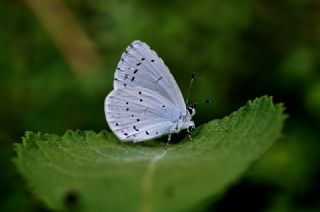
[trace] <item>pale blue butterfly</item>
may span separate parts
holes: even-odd
[[[122,141],[140,142],[156,138],[164,135],[169,134],[168,141],[172,133],[177,133],[184,129],[194,128],[195,124],[191,119],[195,112],[194,107],[187,107],[180,90],[175,80],[167,67],[162,60],[146,43],[139,41],[135,41],[129,45],[123,54],[115,72],[114,90],[108,94],[105,100],[104,107],[106,119],[109,126],[116,136]]]

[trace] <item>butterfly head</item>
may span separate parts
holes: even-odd
[[[189,105],[188,107],[187,105],[187,110],[191,117],[193,117],[194,116],[196,112],[195,107],[194,105]]]

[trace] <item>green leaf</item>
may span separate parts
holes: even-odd
[[[236,112],[220,120],[214,120],[199,127],[193,136],[193,140],[185,139],[177,144],[171,144],[167,149],[164,143],[158,142],[147,142],[135,144],[128,144],[119,142],[112,133],[105,131],[97,133],[90,131],[67,131],[62,137],[50,134],[27,132],[22,143],[16,145],[17,157],[13,160],[33,192],[51,208],[57,210],[74,209],[86,211],[176,211],[192,210],[208,200],[212,201],[220,195],[247,170],[250,165],[258,159],[276,140],[280,135],[285,117],[282,106],[273,104],[271,98],[264,96],[246,104]]]

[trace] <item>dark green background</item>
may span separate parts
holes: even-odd
[[[195,119],[197,125],[216,118],[221,118],[244,104],[248,100],[265,94],[274,96],[274,102],[284,102],[288,117],[282,138],[267,153],[262,161],[258,163],[217,202],[209,210],[221,211],[231,209],[291,211],[298,210],[320,210],[320,186],[318,182],[320,178],[320,132],[320,2],[316,0],[253,0],[245,1],[231,0],[223,1],[213,0],[183,1],[179,0],[165,1],[144,0],[136,1],[123,0],[119,1],[86,0],[82,1],[70,0],[61,2],[72,16],[75,24],[85,33],[93,45],[99,61],[91,60],[91,52],[85,52],[84,61],[78,61],[80,68],[73,67],[63,52],[64,48],[75,49],[77,53],[77,46],[68,45],[58,46],[54,40],[55,33],[68,32],[68,27],[55,27],[55,20],[63,17],[62,8],[54,7],[56,16],[49,25],[42,21],[46,13],[38,13],[29,6],[30,1],[5,1],[0,4],[0,124],[0,211],[34,211],[45,210],[45,206],[32,197],[11,161],[14,156],[13,143],[18,142],[26,130],[47,132],[62,135],[67,129],[100,130],[107,128],[103,110],[104,97],[111,91],[114,71],[122,52],[131,41],[139,39],[149,44],[164,60],[173,74],[183,93],[186,93],[191,73],[196,71],[196,77],[191,97],[192,101],[212,100],[212,105],[199,105]],[[79,36],[66,34],[76,41]],[[43,4],[50,9],[53,5]]]

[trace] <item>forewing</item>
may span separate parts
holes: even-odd
[[[150,90],[164,97],[178,107],[181,112],[186,113],[186,109],[184,100],[180,90],[176,82],[173,77],[168,68],[164,63],[162,59],[145,43],[140,41],[134,41],[131,45],[130,44],[122,55],[121,59],[117,67],[115,74],[114,89],[130,89],[137,86],[145,88]]]
[[[148,140],[168,134],[173,125],[172,120],[176,120],[180,111],[176,111],[176,107],[164,97],[153,91],[142,87],[133,87],[129,89],[120,89],[114,90],[105,98],[105,114],[109,126],[119,139],[123,141],[131,141],[135,142]]]

